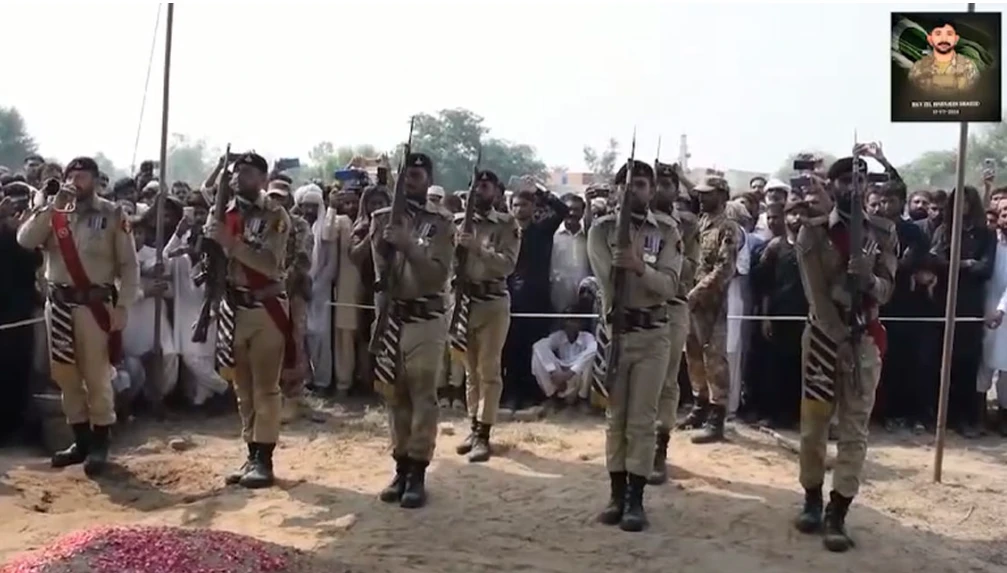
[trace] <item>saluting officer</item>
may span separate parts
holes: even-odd
[[[472,423],[471,432],[457,448],[458,455],[468,454],[469,462],[484,462],[490,458],[490,431],[496,420],[502,388],[501,355],[510,324],[510,299],[505,281],[514,269],[520,248],[520,230],[513,216],[492,208],[502,192],[498,176],[490,170],[477,173],[475,191],[470,200],[474,201],[472,233],[465,233],[461,227],[465,212],[456,214],[455,221],[459,229],[458,244],[468,249],[465,273],[466,282],[455,286],[463,294],[463,302],[469,306],[461,311],[461,319],[452,334],[451,344],[455,350],[464,352],[468,376],[466,396],[467,408]]]
[[[630,194],[632,246],[624,251],[618,247],[618,220],[616,215],[607,215],[595,220],[588,234],[588,255],[592,269],[601,287],[604,313],[608,316],[613,306],[613,276],[616,267],[626,270],[625,331],[621,336],[622,353],[613,388],[609,389],[608,407],[606,413],[606,464],[610,478],[610,502],[598,518],[603,524],[618,525],[625,531],[642,531],[647,523],[643,505],[644,490],[654,462],[655,429],[659,399],[665,380],[671,348],[668,301],[677,294],[683,255],[683,245],[675,223],[669,216],[653,211],[649,207],[654,195],[654,171],[650,165],[636,160],[629,174],[626,165],[616,175],[616,184],[628,183],[623,191]]]
[[[380,500],[407,508],[421,508],[426,502],[425,473],[435,449],[438,417],[436,386],[447,333],[446,294],[452,263],[455,231],[451,213],[426,202],[426,193],[432,181],[433,163],[426,154],[412,153],[406,157],[405,181],[406,211],[402,221],[390,221],[391,207],[380,209],[372,214],[371,243],[377,277],[388,277],[386,290],[379,295],[391,298],[391,313],[388,331],[382,339],[382,354],[390,359],[393,365],[378,377],[391,378],[394,387],[388,396],[392,454],[395,461],[395,474],[391,484],[380,493]],[[394,249],[390,265],[385,255],[388,244]],[[379,361],[378,368],[387,368],[385,361]]]
[[[208,219],[204,234],[221,246],[228,258],[226,295],[221,301],[218,317],[217,364],[221,376],[233,383],[248,456],[244,464],[225,478],[227,485],[239,484],[247,488],[269,487],[274,483],[273,454],[279,436],[281,400],[280,377],[283,366],[296,358],[283,271],[291,220],[282,205],[267,198],[263,190],[269,168],[266,160],[256,153],[245,153],[234,162],[236,193],[228,204],[222,225],[212,213]],[[228,177],[228,171],[223,169],[220,176]]]
[[[68,448],[53,455],[51,462],[54,469],[83,463],[87,475],[98,475],[104,468],[108,458],[109,430],[116,420],[109,367],[121,359],[121,331],[126,326],[127,310],[138,297],[139,272],[134,241],[127,216],[118,205],[95,195],[99,170],[93,158],[79,156],[67,165],[62,186],[50,204],[37,208],[17,233],[18,244],[27,249],[41,248],[45,255],[45,276],[50,285],[48,306],[52,377],[61,388],[63,409],[74,435],[74,443]]]

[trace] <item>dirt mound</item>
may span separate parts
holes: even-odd
[[[232,533],[207,529],[189,529],[169,527],[99,527],[69,534],[34,552],[25,555],[3,566],[0,573],[260,573],[276,572],[303,573],[349,573],[348,567],[328,560],[323,562],[299,550]]]

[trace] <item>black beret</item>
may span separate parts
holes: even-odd
[[[137,190],[137,186],[135,181],[133,178],[125,177],[117,180],[113,185],[113,194],[120,194]]]
[[[852,175],[853,171],[853,157],[843,157],[835,161],[829,168],[827,176],[828,180],[835,180],[844,176]],[[867,163],[862,159],[858,159],[858,172],[862,174],[867,174]]]
[[[14,181],[7,184],[2,187],[2,194],[7,197],[16,198],[30,198],[32,193],[32,187],[26,183],[19,181]]]
[[[260,171],[264,174],[269,172],[268,162],[260,155],[254,152],[247,152],[237,158],[234,164],[235,168],[236,168],[242,165],[247,165]]]
[[[670,178],[677,181],[678,179],[678,175],[674,164],[668,164],[657,162],[656,165],[656,176],[660,178]]]
[[[89,172],[96,177],[99,175],[99,168],[95,160],[89,157],[77,157],[68,163],[64,170],[64,176],[68,176],[71,172],[78,171],[84,171]]]
[[[490,170],[481,170],[476,173],[476,182],[489,182],[495,185],[500,186],[500,182],[499,178],[495,173]]]
[[[423,169],[429,173],[432,172],[433,166],[432,160],[426,154],[420,153],[410,153],[406,159],[406,167],[418,167]]]
[[[642,161],[634,160],[632,176],[635,177],[645,177],[652,181],[654,178],[654,170],[652,166]],[[627,167],[624,163],[617,173],[614,181],[616,185],[625,183]]]

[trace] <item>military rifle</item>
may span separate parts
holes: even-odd
[[[864,231],[865,225],[864,218],[862,188],[863,178],[860,172],[861,159],[855,131],[854,136],[855,143],[852,158],[852,178],[849,196],[850,202],[849,227],[848,231],[849,245],[849,260],[854,269],[859,269],[860,262],[864,255]],[[860,340],[865,327],[862,314],[864,297],[861,287],[860,277],[855,273],[847,272],[847,283],[850,293],[850,304],[848,321],[850,328],[850,340],[853,357],[853,381],[856,388],[860,389],[859,370],[858,365]]]
[[[613,270],[612,287],[612,306],[609,317],[610,339],[604,383],[606,390],[610,391],[614,387],[615,379],[621,357],[622,345],[622,336],[625,329],[625,305],[627,281],[626,269],[616,266]],[[635,159],[636,133],[634,129],[630,155],[626,167],[626,171],[617,219],[617,248],[623,252],[632,248],[631,228],[632,178]]]
[[[211,319],[217,312],[221,300],[225,295],[226,288],[227,258],[221,246],[211,239],[201,234],[197,240],[195,249],[199,257],[199,262],[193,277],[194,284],[198,287],[205,286],[203,299],[197,320],[193,325],[192,341],[198,343],[206,342]],[[230,144],[228,144],[223,167],[218,178],[213,214],[218,225],[226,225],[226,209],[231,196],[229,167],[231,162]]]
[[[452,329],[461,316],[464,296],[464,285],[468,282],[467,271],[467,260],[469,253],[469,249],[459,244],[456,247],[454,255],[455,263],[455,276],[454,303],[450,325]],[[473,170],[473,174],[461,228],[463,233],[471,234],[473,230],[474,207],[476,202],[476,195],[477,177],[480,169],[482,150],[480,146]]]
[[[390,322],[391,300],[389,293],[389,286],[392,281],[394,272],[393,268],[395,251],[393,246],[385,241],[380,241],[378,253],[386,262],[384,274],[378,276],[375,286],[375,292],[383,296],[376,296],[377,311],[374,330],[369,345],[369,351],[373,354],[378,354],[381,350],[381,342]],[[407,159],[411,152],[411,144],[415,122],[415,116],[411,118],[408,138],[405,144],[398,168],[388,221],[388,225],[401,224],[406,208],[405,173],[407,166]]]

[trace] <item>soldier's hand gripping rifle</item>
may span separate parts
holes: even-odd
[[[394,257],[395,251],[392,245],[382,241],[378,253],[386,262],[384,273],[378,277],[375,286],[375,294],[384,293],[384,296],[376,297],[377,310],[374,330],[369,345],[369,351],[373,354],[378,354],[381,349],[381,342],[389,325],[391,306],[391,299],[388,295],[390,285],[394,280]],[[405,180],[405,171],[407,167],[407,159],[411,152],[411,142],[414,128],[415,116],[410,121],[409,135],[402,154],[395,181],[395,188],[391,203],[388,221],[389,225],[401,224],[404,217],[406,207]]]
[[[456,324],[462,315],[465,296],[464,287],[468,282],[467,271],[467,258],[470,250],[460,244],[456,245],[454,257],[455,263],[455,276],[454,303],[449,331],[453,332]],[[480,145],[474,167],[461,228],[462,233],[471,234],[473,230],[474,207],[476,202],[475,197],[477,183],[476,179],[480,169],[482,149]]]
[[[192,341],[198,343],[206,342],[211,319],[215,316],[221,300],[225,294],[226,286],[227,258],[222,248],[213,240],[201,234],[197,241],[196,248],[199,258],[199,262],[193,277],[194,284],[198,287],[204,286],[204,297],[197,320],[193,325]],[[224,225],[227,206],[231,196],[229,163],[231,158],[230,145],[228,143],[225,162],[218,179],[213,214],[218,225]]]
[[[609,353],[605,372],[604,385],[607,391],[612,392],[621,357],[622,345],[622,336],[625,330],[625,304],[627,280],[626,269],[616,266],[613,270],[612,289],[612,306],[609,319],[610,331]],[[617,219],[617,247],[621,252],[633,248],[630,227],[632,215],[631,211],[632,177],[635,160],[635,153],[636,135],[634,130],[630,156],[628,160]]]
[[[850,201],[849,227],[848,231],[850,267],[858,272],[847,272],[847,284],[850,294],[850,304],[848,321],[850,329],[850,341],[852,353],[852,379],[855,388],[859,391],[860,386],[858,362],[861,338],[866,326],[862,314],[864,297],[861,278],[858,274],[864,254],[864,221],[862,184],[866,174],[860,174],[861,157],[859,151],[859,146],[855,145],[852,158],[852,177],[849,195]]]

